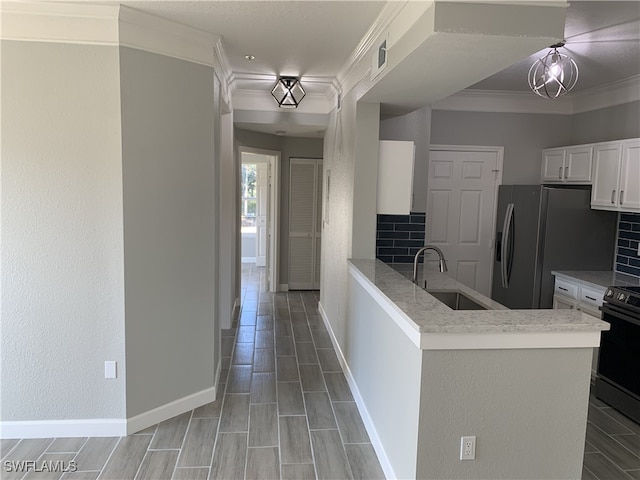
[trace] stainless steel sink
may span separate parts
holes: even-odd
[[[487,310],[487,307],[479,304],[469,297],[462,293],[458,292],[428,291],[427,292],[446,305],[455,310]]]

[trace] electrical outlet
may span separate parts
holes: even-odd
[[[475,460],[475,456],[476,438],[475,436],[462,436],[461,439],[460,456],[460,460]]]

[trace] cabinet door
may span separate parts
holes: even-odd
[[[618,198],[620,209],[624,211],[640,211],[640,138],[623,142],[622,153],[620,182]]]
[[[410,213],[412,207],[413,187],[414,144],[410,141],[380,141],[379,148],[377,194],[377,214],[393,214],[406,215]]]
[[[569,299],[558,295],[554,295],[553,300],[553,309],[576,309],[576,304],[575,300]]]
[[[594,150],[594,171],[591,204],[593,208],[616,209],[617,211],[619,197],[618,182],[620,174],[621,142],[609,142],[595,145]]]
[[[556,148],[550,149],[543,150],[542,172],[541,177],[541,182],[546,183],[553,183],[562,182],[564,174],[565,150],[564,148]]]
[[[570,147],[566,149],[564,176],[565,181],[579,183],[591,183],[592,175],[592,169],[593,147],[589,145],[584,146]]]

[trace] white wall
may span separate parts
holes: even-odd
[[[214,133],[216,113],[213,68],[125,47],[120,49],[121,61],[123,167],[127,382],[127,418],[214,386],[218,361],[215,294],[216,284],[215,259],[217,218]]]
[[[539,184],[540,180],[542,149],[551,147],[569,145],[571,138],[571,115],[527,114],[449,111],[433,110],[432,114],[431,131],[431,144],[490,146],[504,146],[503,184]]]
[[[431,130],[431,106],[426,106],[418,110],[402,116],[388,118],[380,121],[380,140],[391,140],[414,141],[415,151],[413,187],[413,197],[412,212],[426,212],[427,196],[427,187],[429,153]]]
[[[125,417],[124,332],[123,211],[118,47],[2,41],[2,72],[2,97],[2,291],[1,340],[2,358],[1,417],[3,421],[103,418],[121,418]],[[104,360],[116,360],[119,365],[120,378],[104,380]]]

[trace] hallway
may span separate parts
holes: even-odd
[[[77,438],[2,440],[2,479],[60,479],[107,480],[159,479],[190,480],[223,479],[376,479],[384,476],[321,318],[317,312],[318,292],[265,293],[264,268],[256,268],[254,264],[243,264],[242,293],[242,308],[238,327],[222,331],[222,372],[219,399],[130,436],[118,438]],[[78,471],[65,473],[4,471],[5,462],[33,460],[37,465],[58,461],[67,466],[74,461]]]

